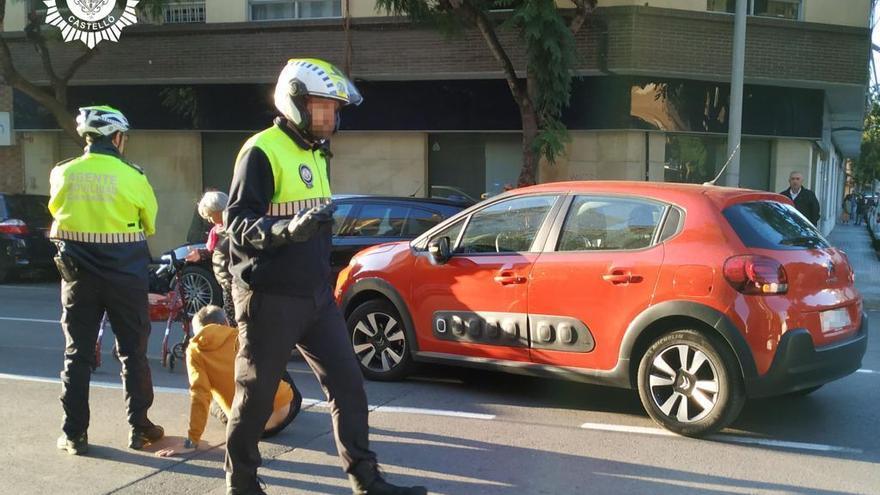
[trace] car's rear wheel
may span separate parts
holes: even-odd
[[[347,323],[354,352],[365,377],[372,380],[390,381],[402,379],[412,368],[411,346],[403,321],[395,307],[387,301],[374,299],[360,305],[348,316]]]
[[[745,402],[745,393],[737,361],[729,347],[719,340],[696,331],[684,329],[666,334],[655,340],[641,358],[638,374],[638,388],[642,403],[652,419],[668,430],[686,436],[702,436],[724,428],[737,417]]]

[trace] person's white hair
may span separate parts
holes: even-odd
[[[226,325],[227,323],[225,312],[222,308],[214,305],[206,305],[193,315],[192,322],[194,333],[198,333],[201,329],[210,324],[215,324]]]
[[[201,217],[207,220],[211,220],[211,215],[214,213],[221,212],[226,208],[229,199],[227,194],[219,191],[211,191],[204,194],[198,204],[198,212]]]

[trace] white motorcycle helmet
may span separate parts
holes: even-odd
[[[109,106],[92,106],[79,108],[79,113],[76,119],[77,126],[76,129],[79,135],[84,137],[88,134],[108,137],[117,132],[125,133],[129,131],[129,123],[126,117],[118,110]]]
[[[308,112],[305,101],[307,96],[313,96],[339,100],[343,106],[352,105],[358,105],[364,100],[355,85],[335,66],[325,61],[317,59],[290,59],[278,78],[274,95],[275,105],[279,112],[299,129],[306,132],[309,128],[311,117]]]

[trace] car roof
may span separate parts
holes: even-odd
[[[442,198],[435,198],[415,197],[401,196],[379,195],[355,194],[340,194],[333,196],[334,201],[350,200],[361,201],[385,201],[402,202],[424,204],[434,204],[443,206],[447,206],[463,208],[473,203],[466,201],[460,201]]]
[[[507,194],[514,194],[528,192],[570,192],[639,195],[674,202],[702,196],[710,200],[720,208],[724,208],[731,204],[745,201],[768,200],[790,202],[788,198],[780,194],[772,192],[712,185],[639,181],[567,181],[563,182],[548,183],[512,190]]]

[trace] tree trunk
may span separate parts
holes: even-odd
[[[521,115],[523,132],[522,137],[523,165],[518,180],[518,187],[533,185],[537,183],[538,155],[535,151],[534,144],[539,132],[538,125],[537,116],[531,106],[527,104],[527,108],[521,108]]]

